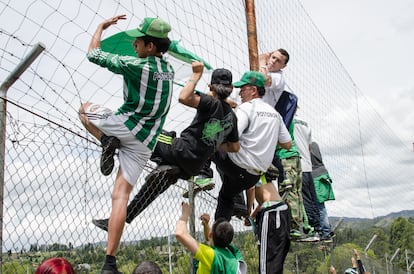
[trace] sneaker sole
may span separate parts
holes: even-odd
[[[120,140],[116,138],[110,143],[105,147],[103,147],[101,158],[100,166],[102,174],[106,176],[110,175],[114,167],[114,160],[115,150],[120,147]]]
[[[108,227],[106,224],[106,226],[102,224],[101,225],[101,220],[97,220],[93,219],[92,222],[95,226],[105,231],[108,231]]]
[[[319,242],[320,240],[319,238],[315,237],[308,237],[310,238],[299,239],[295,239],[296,242],[311,243],[315,242]]]
[[[179,167],[170,165],[161,165],[153,169],[153,171],[145,177],[145,181],[150,184],[155,183],[164,178],[171,180],[177,181],[179,177],[178,175],[182,172],[181,171]]]

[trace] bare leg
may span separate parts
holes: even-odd
[[[126,210],[130,194],[133,188],[133,186],[128,183],[123,176],[121,168],[119,168],[114,188],[112,194],[112,209],[111,214],[109,219],[108,232],[107,255],[115,256],[119,245],[125,223],[126,217]]]
[[[88,118],[85,114],[85,110],[88,106],[92,104],[93,103],[88,102],[83,104],[82,104],[79,110],[79,117],[81,121],[84,126],[93,136],[99,140],[101,140],[101,138],[103,134],[98,128],[91,123],[90,123]]]

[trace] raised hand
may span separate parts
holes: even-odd
[[[126,15],[124,14],[122,15],[118,15],[105,20],[105,21],[101,23],[102,27],[104,30],[108,28],[109,26],[117,24],[118,20],[126,20]]]

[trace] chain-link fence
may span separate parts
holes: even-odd
[[[171,37],[186,48],[201,56],[215,68],[225,67],[232,71],[234,80],[239,78],[249,67],[249,63],[245,9],[245,1],[191,1],[185,0],[151,1],[88,0],[84,1],[11,0],[0,2],[0,14],[2,21],[0,28],[0,77],[2,81],[11,72],[37,41],[44,43],[47,49],[15,84],[8,93],[3,199],[2,268],[4,273],[29,273],[46,257],[61,255],[69,258],[87,272],[95,273],[104,260],[106,233],[90,223],[95,218],[108,218],[111,208],[111,192],[115,177],[115,171],[108,178],[101,175],[99,170],[100,146],[84,129],[77,116],[80,104],[88,100],[115,109],[122,103],[122,78],[90,63],[85,56],[89,42],[98,24],[106,18],[119,14],[128,13],[128,19],[104,33],[105,37],[124,30],[136,27],[144,17],[161,17],[172,25]],[[412,154],[391,130],[356,85],[298,0],[272,0],[255,2],[259,54],[283,47],[289,51],[292,59],[284,70],[289,90],[298,95],[301,114],[311,126],[313,137],[321,145],[327,166],[332,176],[337,200],[327,205],[330,216],[374,217],[407,209],[411,204]],[[128,273],[136,263],[144,259],[157,260],[165,272],[186,273],[190,268],[189,256],[171,236],[181,209],[182,194],[188,187],[188,182],[180,180],[157,199],[130,224],[126,225],[119,254],[121,271]],[[189,65],[175,62],[171,56],[167,57],[174,64],[176,85],[165,129],[180,132],[194,116],[192,112],[178,103],[177,92],[192,73]],[[236,240],[254,274],[257,262],[257,246],[249,227],[245,227],[240,219],[233,218],[232,223],[238,232]],[[216,175],[216,189],[195,198],[195,218],[204,212],[214,213],[220,181]],[[153,167],[150,162],[139,179],[131,197],[135,195]],[[207,90],[211,71],[206,71],[197,87],[202,92]],[[196,234],[201,241],[201,225],[195,220]],[[230,96],[239,102],[237,89]]]
[[[9,269],[8,261],[16,262],[16,255],[21,263],[14,271],[5,273],[18,273],[21,268],[31,272],[44,258],[61,254],[72,259],[75,265],[90,265],[93,270],[99,269],[103,261],[104,250],[107,233],[92,224],[91,219],[108,218],[111,208],[111,192],[115,178],[115,170],[108,178],[101,175],[99,169],[99,161],[101,149],[98,145],[60,127],[52,124],[28,124],[16,121],[9,111],[6,150],[3,243],[3,250],[9,253],[3,259],[3,269]],[[181,202],[185,200],[182,195],[189,187],[189,181],[179,180],[162,194],[146,209],[129,224],[126,224],[119,253],[120,269],[128,273],[132,272],[132,267],[141,260],[148,259],[157,261],[166,272],[171,267],[173,273],[188,273],[190,258],[187,253],[177,242],[174,236],[175,225],[181,212]],[[199,240],[203,241],[199,216],[203,213],[215,214],[217,185],[213,191],[199,193],[195,198],[194,213],[196,218],[194,229]],[[256,249],[250,247],[255,245],[254,238],[250,235],[239,234],[235,242],[240,245],[249,261],[258,259]],[[132,195],[136,193],[143,183],[145,177],[153,168],[150,161],[139,180]],[[240,219],[234,218],[232,222],[237,232],[249,230]],[[249,246],[249,250],[243,250],[244,245]]]

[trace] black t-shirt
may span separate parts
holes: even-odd
[[[205,94],[200,94],[200,102],[198,106],[196,116],[188,127],[182,131],[180,138],[175,138],[172,145],[172,151],[177,165],[181,168],[189,175],[193,176],[198,174],[205,162],[218,148],[223,142],[236,142],[239,140],[237,126],[237,119],[231,107],[224,101]]]

